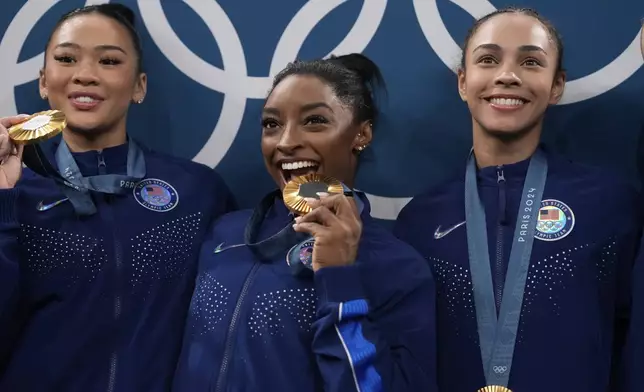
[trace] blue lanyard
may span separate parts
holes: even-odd
[[[548,168],[547,161],[543,152],[537,150],[531,158],[522,193],[522,197],[517,219],[498,319],[496,310],[488,248],[486,221],[484,208],[478,194],[476,161],[472,152],[469,157],[465,182],[465,202],[467,237],[470,268],[472,279],[482,360],[487,385],[497,385],[507,387],[511,370],[525,287],[541,200],[545,186]]]
[[[112,174],[83,177],[77,164],[66,143],[62,139],[55,153],[57,169],[53,167],[39,145],[32,145],[26,146],[23,158],[25,165],[40,175],[51,178],[56,182],[72,204],[77,214],[82,215],[91,215],[96,213],[96,207],[88,191],[110,194],[123,194],[133,189],[146,175],[146,166],[143,152],[133,139],[128,142],[127,175]]]

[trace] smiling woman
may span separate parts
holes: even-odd
[[[177,392],[226,391],[394,391],[398,392],[435,391],[434,282],[426,262],[409,246],[397,240],[371,218],[368,200],[359,192],[318,193],[319,198],[307,199],[310,209],[297,210],[297,217],[286,208],[282,190],[291,188],[293,176],[312,174],[335,177],[351,189],[360,152],[371,141],[377,113],[374,103],[375,85],[382,82],[377,66],[363,55],[353,55],[292,63],[276,76],[263,110],[261,147],[267,169],[279,189],[268,194],[255,209],[228,214],[214,224],[209,241],[204,246],[174,387]]]
[[[107,4],[75,9],[58,22],[46,47],[46,61],[40,75],[40,92],[53,108],[63,112],[68,122],[61,139],[41,148],[40,163],[47,160],[51,170],[40,175],[29,169],[22,171],[21,158],[24,149],[9,142],[6,127],[25,121],[24,115],[0,120],[0,390],[47,391],[59,390],[114,391],[125,388],[155,392],[168,391],[180,348],[182,330],[194,275],[197,253],[209,222],[232,208],[230,195],[221,178],[206,166],[151,151],[127,136],[126,119],[131,102],[141,103],[146,93],[146,77],[141,71],[141,51],[132,11],[120,5]],[[55,170],[65,180],[57,183],[48,177]]]
[[[477,20],[467,36],[457,82],[459,93],[471,112],[473,145],[465,173],[438,188],[417,196],[400,212],[395,229],[396,236],[413,245],[430,263],[438,279],[438,299],[439,381],[440,389],[458,392],[483,391],[571,391],[602,392],[613,389],[611,363],[616,363],[629,314],[631,271],[642,227],[641,199],[632,186],[617,174],[569,161],[545,149],[539,143],[547,108],[562,98],[565,76],[562,68],[563,44],[555,28],[532,9],[504,8]],[[427,240],[427,234],[436,228],[434,240]],[[468,377],[462,377],[462,369],[468,369]]]

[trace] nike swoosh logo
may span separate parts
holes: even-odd
[[[213,253],[219,253],[223,251],[223,248],[224,242],[223,242],[219,244],[215,249]]]
[[[220,253],[227,250],[246,245],[244,244],[237,244],[224,247],[225,242],[221,242],[214,250],[213,253],[215,254]]]
[[[68,198],[64,198],[53,202],[48,204],[44,204],[44,200],[42,200],[37,204],[36,209],[41,212],[46,211],[68,200]]]
[[[436,230],[434,234],[434,239],[438,240],[446,236],[458,228],[466,223],[466,221],[463,221],[451,227],[444,231],[441,231],[441,226],[439,225]]]

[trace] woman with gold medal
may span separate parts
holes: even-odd
[[[563,69],[563,43],[554,26],[532,9],[504,8],[476,20],[465,41],[462,64],[458,72],[458,92],[468,106],[473,122],[473,148],[464,174],[440,187],[415,197],[399,215],[394,234],[408,242],[429,260],[437,279],[438,364],[439,390],[454,392],[583,392],[612,392],[612,366],[629,312],[629,280],[641,230],[641,198],[621,175],[564,159],[539,144],[546,110],[561,99],[566,79]]]
[[[142,51],[132,11],[121,5],[111,4],[80,8],[63,16],[53,31],[45,52],[45,63],[40,76],[40,93],[53,109],[36,115],[0,118],[0,380],[0,391],[168,391],[180,348],[186,311],[189,304],[199,247],[210,221],[228,210],[229,193],[220,178],[211,169],[193,162],[153,152],[126,136],[126,116],[131,102],[142,103],[146,92],[146,77],[142,69]],[[37,144],[62,132],[62,139],[46,145]],[[22,170],[22,159],[29,168]]]
[[[399,241],[372,220],[366,195],[352,189],[361,152],[371,143],[378,112],[374,99],[381,78],[377,66],[363,55],[353,54],[335,58],[291,63],[277,75],[263,108],[261,146],[267,170],[279,188],[268,194],[255,209],[228,214],[215,223],[202,250],[197,281],[186,326],[185,339],[172,390],[182,392],[223,391],[323,391],[327,392],[368,391],[414,392],[435,390],[434,283],[427,263],[409,246]]]

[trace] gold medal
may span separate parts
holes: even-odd
[[[501,386],[487,386],[485,387],[480,389],[476,392],[512,392],[511,390],[505,387]]]
[[[35,144],[49,139],[59,134],[63,131],[67,124],[66,118],[63,112],[56,110],[49,110],[34,114],[21,123],[12,126],[8,129],[8,133],[13,142],[19,144]]]
[[[284,202],[288,209],[297,214],[303,215],[311,211],[311,208],[304,199],[311,198],[319,199],[318,192],[335,193],[343,193],[344,189],[342,183],[334,178],[314,173],[303,176],[296,177],[287,183],[282,192]]]

